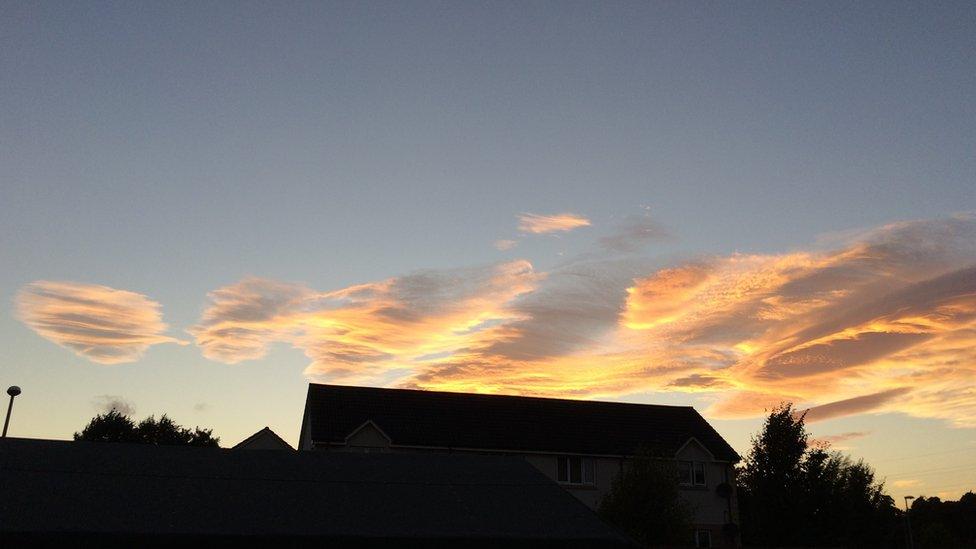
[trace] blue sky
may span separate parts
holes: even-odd
[[[548,296],[581,296],[561,286],[581,263],[619,289],[653,287],[654,273],[707,260],[725,278],[744,276],[731,257],[755,257],[757,273],[793,254],[808,254],[807,262],[834,261],[859,245],[907,245],[900,258],[917,256],[928,268],[901,262],[893,292],[976,264],[967,240],[973,219],[945,227],[945,221],[976,209],[976,8],[966,3],[820,3],[816,4],[588,3],[479,4],[431,3],[239,3],[175,4],[6,2],[0,9],[0,288],[6,307],[0,318],[0,381],[25,387],[14,426],[22,435],[66,437],[97,410],[100,394],[127,398],[141,414],[168,412],[184,423],[208,424],[233,443],[267,423],[294,442],[307,380],[344,381],[312,356],[330,336],[306,331],[297,339],[262,326],[264,356],[214,355],[189,328],[206,332],[205,314],[227,312],[207,299],[208,292],[239,290],[246,277],[301,286],[289,289],[317,303],[348,287],[394,280],[478,301],[436,317],[439,322],[487,306],[463,322],[507,325],[538,345],[553,345],[525,316],[586,335],[558,356],[573,361],[627,351],[627,358],[675,356],[675,349],[634,350],[633,335],[604,328],[604,313],[539,309]],[[166,335],[188,344],[154,344],[132,362],[105,366],[51,343],[17,313],[18,296],[34,281],[66,281],[130,291],[158,304]],[[872,432],[842,444],[877,460],[882,473],[901,478],[879,462],[901,450],[883,442],[908,431],[946,455],[948,466],[966,467],[955,450],[976,440],[971,424],[976,398],[956,395],[951,413],[933,412],[936,389],[927,399],[915,397],[907,414],[883,407],[816,424],[827,434]],[[759,422],[740,407],[711,408],[734,388],[674,392],[674,379],[649,379],[631,393],[578,372],[571,377],[580,396],[691,404],[709,411],[739,449]],[[418,349],[436,348],[440,358],[457,358],[460,347],[431,347],[431,322],[414,327],[410,344],[387,337],[381,370],[359,380],[374,384],[416,383]],[[524,290],[510,294],[496,288],[460,294],[453,280],[482,280],[496,265],[528,261],[532,273],[505,274]],[[519,230],[519,215],[575,213],[590,225],[535,234]],[[715,373],[740,392],[752,385],[741,356],[731,364],[697,364],[681,379]],[[657,232],[610,259],[599,241],[636,223]],[[819,398],[782,390],[812,406],[861,396],[853,385],[869,375],[859,370]],[[508,374],[489,379],[491,390],[557,392],[555,386],[528,388]],[[953,470],[950,478],[914,479],[902,460],[903,476],[931,489],[962,482]],[[396,283],[370,290],[388,301],[407,302]],[[864,383],[864,395],[899,389],[887,378]],[[870,376],[903,368],[886,354]],[[504,350],[523,372],[544,367]],[[949,328],[941,324],[921,339],[946,341]],[[952,239],[962,242],[932,255],[930,245]],[[606,305],[625,319],[632,303]],[[912,349],[946,356],[945,347]],[[508,250],[496,249],[499,239],[518,243]],[[972,328],[960,319],[952,337]]]

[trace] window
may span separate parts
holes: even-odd
[[[595,483],[594,467],[594,462],[592,458],[577,456],[557,456],[557,478],[558,482],[566,484],[585,485],[590,485]]]
[[[680,484],[685,485],[693,485],[692,466],[692,462],[688,461],[679,461],[677,471]]]
[[[695,530],[695,548],[712,548],[710,530]]]
[[[702,462],[694,462],[693,466],[694,484],[697,486],[703,486],[706,484],[705,477],[705,464]]]
[[[677,473],[680,484],[684,486],[706,486],[705,462],[693,461],[678,461]]]

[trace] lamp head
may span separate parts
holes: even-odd
[[[11,396],[11,397],[15,397],[21,393],[21,391],[20,387],[16,386],[10,386],[7,390],[7,394]]]

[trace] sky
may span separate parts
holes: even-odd
[[[182,424],[212,427],[228,446],[267,425],[295,444],[308,382],[538,395],[694,406],[743,454],[768,409],[786,400],[805,410],[812,436],[875,466],[891,494],[954,497],[976,486],[976,6],[970,3],[485,3],[371,2],[45,3],[4,1],[0,14],[0,384],[21,386],[10,427],[11,436],[69,438],[93,416],[114,406],[140,417],[166,413]]]

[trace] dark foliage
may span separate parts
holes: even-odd
[[[127,416],[113,409],[105,414],[95,416],[82,431],[74,433],[74,440],[79,440],[99,442],[124,442],[133,443],[142,442],[134,422]]]
[[[191,430],[176,423],[164,413],[157,421],[153,415],[136,424],[127,416],[113,409],[107,413],[95,416],[83,430],[74,434],[74,439],[80,441],[111,442],[123,442],[162,445],[181,445],[207,447],[219,447],[219,437],[213,437],[211,429],[201,429],[197,427]]]
[[[739,495],[743,542],[747,545],[774,547],[783,546],[891,547],[899,542],[903,532],[893,500],[884,493],[883,483],[876,481],[873,469],[862,461],[854,462],[849,458],[824,446],[809,448],[803,416],[797,414],[790,404],[772,410],[759,434],[753,438],[751,451],[739,471]]]
[[[739,475],[740,516],[743,540],[749,543],[764,545],[780,545],[793,538],[797,524],[794,516],[796,503],[800,498],[802,470],[801,466],[807,446],[807,434],[802,422],[795,421],[791,407],[787,406],[774,410],[768,417],[761,432],[753,438],[751,450]]]
[[[920,549],[939,548],[976,547],[976,493],[968,492],[957,501],[943,501],[937,497],[920,497],[913,502],[909,513],[916,547]]]
[[[685,546],[692,537],[693,508],[680,496],[676,464],[673,459],[660,458],[656,452],[644,450],[615,478],[607,495],[601,500],[598,511],[601,517],[626,532],[637,541],[646,546],[659,545],[672,545]]]

